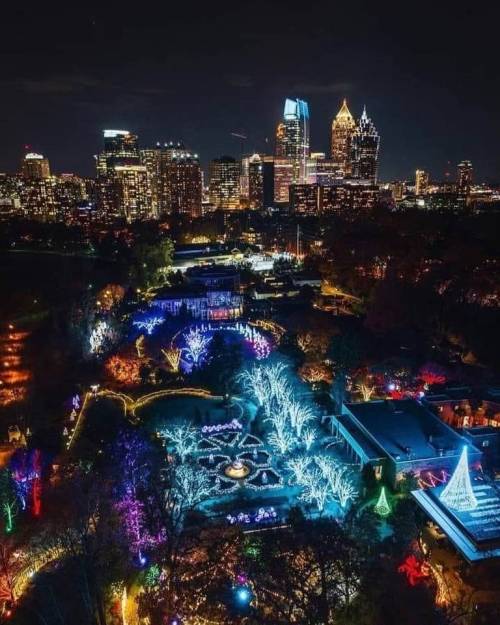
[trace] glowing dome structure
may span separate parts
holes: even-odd
[[[250,472],[249,466],[239,459],[235,459],[230,465],[228,465],[224,471],[225,475],[233,479],[242,479],[246,477]]]

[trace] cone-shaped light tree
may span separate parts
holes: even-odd
[[[380,516],[387,516],[391,513],[391,509],[388,502],[385,490],[385,486],[382,486],[380,494],[377,502],[374,507],[374,511]]]
[[[478,503],[472,488],[469,472],[467,450],[467,446],[465,445],[456,468],[448,483],[440,495],[440,500],[447,506],[452,509],[459,511],[467,511],[475,509]]]

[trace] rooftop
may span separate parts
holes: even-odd
[[[500,557],[500,488],[495,482],[485,480],[481,474],[471,474],[472,489],[477,501],[477,507],[471,510],[463,511],[452,510],[443,503],[439,498],[444,486],[438,486],[432,489],[413,491],[412,495],[433,521],[437,523],[455,546],[465,557],[470,562]]]
[[[347,408],[354,418],[354,422],[370,435],[389,457],[396,461],[421,459],[422,460],[435,458],[439,456],[458,456],[465,442],[455,431],[444,423],[418,402],[411,399],[390,401],[386,400],[347,404]],[[472,453],[480,453],[477,449],[471,448]]]

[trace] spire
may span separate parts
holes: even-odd
[[[369,121],[369,119],[367,115],[366,109],[366,105],[364,105],[363,110],[360,121],[361,124],[370,122]]]
[[[342,104],[342,105],[337,114],[335,119],[338,120],[345,120],[354,121],[354,119],[351,114],[347,105],[347,100],[348,99],[344,98]]]
[[[475,509],[478,503],[473,491],[469,473],[467,451],[467,446],[464,445],[463,450],[456,468],[448,483],[440,495],[440,500],[449,508],[459,511],[469,511]]]
[[[387,500],[385,489],[383,485],[377,502],[374,507],[374,511],[380,516],[385,516],[390,515],[391,509]]]

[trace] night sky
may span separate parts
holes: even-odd
[[[452,173],[459,159],[472,159],[478,180],[500,181],[499,28],[500,9],[491,2],[469,3],[469,9],[457,2],[336,2],[206,2],[198,9],[194,3],[171,0],[113,4],[102,0],[100,4],[68,2],[56,8],[54,2],[18,3],[21,8],[2,7],[0,43],[0,126],[1,132],[0,171],[15,171],[26,143],[49,157],[53,170],[93,175],[92,155],[100,150],[102,128],[124,128],[138,133],[142,147],[159,140],[182,139],[201,156],[203,164],[222,154],[241,155],[241,143],[229,133],[243,130],[248,136],[245,151],[272,151],[274,129],[287,96],[307,99],[311,113],[311,147],[316,151],[327,151],[331,119],[345,96],[354,115],[359,116],[365,103],[381,135],[381,179],[412,178],[416,167],[429,169],[435,180],[442,179],[450,161]]]

